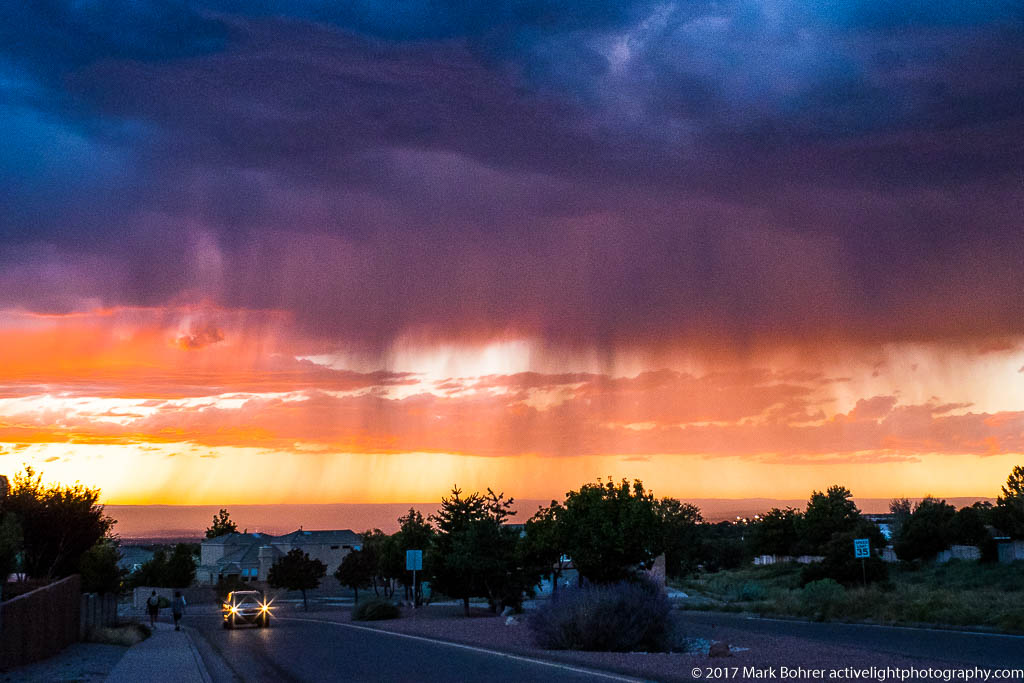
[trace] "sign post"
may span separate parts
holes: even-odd
[[[866,558],[870,557],[870,542],[868,538],[854,539],[854,546],[855,558],[858,558],[862,560],[862,572],[863,584],[866,588]]]
[[[423,551],[411,549],[406,551],[406,569],[412,571],[413,605],[415,610],[418,604],[418,598],[416,578],[416,572],[422,570],[422,561]]]

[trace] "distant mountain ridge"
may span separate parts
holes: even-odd
[[[240,530],[278,534],[290,532],[301,526],[308,529],[350,529],[357,532],[376,527],[390,533],[398,529],[397,518],[413,508],[427,516],[438,509],[439,502],[425,503],[369,503],[238,505],[105,505],[106,513],[118,521],[113,530],[124,540],[176,540],[201,538],[213,517],[221,507],[227,508]],[[689,498],[683,499],[698,506],[708,521],[720,521],[753,516],[774,507],[805,508],[806,499],[747,498],[743,499]],[[521,522],[527,520],[539,506],[549,504],[549,499],[517,499],[515,506],[518,513],[512,520]],[[856,498],[857,505],[866,513],[888,512],[890,498]],[[995,502],[991,497],[952,497],[945,500],[958,508],[979,501]]]

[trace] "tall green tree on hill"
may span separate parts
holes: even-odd
[[[213,516],[212,524],[205,532],[205,538],[212,539],[225,535],[238,532],[237,525],[230,517],[229,512],[225,509],[220,509],[218,513]]]
[[[268,583],[275,588],[283,588],[287,590],[298,590],[302,593],[304,609],[308,610],[307,590],[312,590],[318,587],[322,578],[326,575],[326,564],[316,558],[310,558],[307,553],[298,548],[293,548],[285,555],[279,558],[271,567],[268,573]]]

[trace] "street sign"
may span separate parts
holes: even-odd
[[[423,562],[422,563],[423,551],[421,550],[406,550],[406,569],[410,571],[421,571]]]
[[[870,546],[869,539],[866,538],[862,539],[855,539],[854,544],[855,558],[866,558],[870,557]]]

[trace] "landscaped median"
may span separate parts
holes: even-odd
[[[1007,565],[952,561],[944,565],[898,566],[892,568],[886,583],[845,587],[831,580],[819,580],[801,586],[801,565],[790,563],[711,573],[677,583],[690,596],[679,603],[683,609],[749,612],[765,615],[790,616],[814,619],[896,625],[924,625],[1024,633],[1024,562]]]
[[[429,605],[418,609],[403,607],[398,618],[383,620],[352,620],[352,610],[304,614],[300,611],[290,612],[289,617],[329,621],[471,646],[487,650],[594,670],[604,671],[649,680],[690,680],[691,667],[709,662],[707,655],[713,629],[701,627],[698,632],[685,633],[689,652],[606,652],[546,649],[538,645],[528,621],[536,612],[531,608],[524,614],[501,617],[480,604],[470,608],[470,616],[466,618],[461,602]],[[680,618],[686,616],[674,609],[669,616],[679,633],[686,629]],[[735,648],[732,654],[743,655],[743,648]]]

